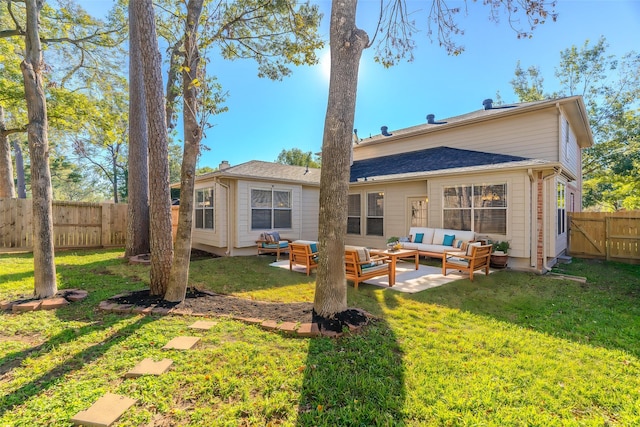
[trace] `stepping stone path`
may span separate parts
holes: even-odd
[[[137,400],[123,396],[107,393],[93,404],[90,408],[75,415],[71,420],[74,425],[78,425],[94,427],[108,427],[120,418],[123,413],[137,402]],[[170,359],[163,359],[157,362],[150,358],[145,358],[132,369],[125,374],[125,378],[136,378],[145,375],[161,375],[167,372],[170,367],[174,362]],[[192,348],[200,341],[200,337],[180,336],[170,340],[162,349],[171,349],[188,350]],[[195,329],[208,330],[218,322],[198,321],[189,326],[189,328]]]
[[[211,321],[196,321],[196,322],[189,326],[188,327],[192,329],[208,330],[212,328],[213,326],[217,325],[217,322]]]
[[[166,344],[162,349],[172,349],[187,350],[192,348],[199,342],[200,338],[198,337],[181,336],[173,339]]]
[[[146,358],[140,362],[131,370],[125,374],[125,378],[136,378],[140,376],[147,375],[160,375],[168,371],[169,367],[174,363],[171,359],[163,359],[157,362],[150,358]]]
[[[65,306],[72,302],[76,302],[85,299],[88,295],[88,291],[77,289],[66,289],[58,292],[53,296],[45,299],[30,299],[11,301],[4,301],[0,303],[0,310],[10,310],[14,313],[19,313],[40,310],[50,310],[60,308]]]
[[[108,393],[93,404],[88,410],[80,412],[70,420],[76,425],[107,427],[119,419],[122,414],[138,401],[127,397]],[[240,317],[234,317],[234,319],[250,324],[259,325],[266,330],[276,330],[290,334],[296,334],[301,337],[310,337],[322,335],[316,323],[304,323],[299,325],[293,322],[283,322],[279,324],[275,321]],[[170,358],[155,362],[150,358],[146,358],[125,374],[125,378],[135,378],[145,375],[161,375],[167,372],[173,362]],[[169,341],[162,349],[168,349],[187,350],[191,349],[200,341],[200,337],[180,336]],[[99,306],[100,310],[116,312],[132,312],[131,307],[122,307],[118,304],[103,302]],[[214,321],[205,321],[201,320],[189,325],[188,329],[209,330],[218,323]],[[172,309],[166,309],[166,313],[157,313],[154,308],[149,311],[154,314],[169,314]],[[24,306],[26,310],[34,306]],[[39,309],[41,305],[31,310]]]
[[[90,408],[85,411],[81,411],[70,420],[76,425],[96,427],[108,427],[120,418],[123,413],[137,402],[137,400],[124,396],[108,393],[96,401]]]

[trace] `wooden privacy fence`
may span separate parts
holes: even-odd
[[[569,213],[569,254],[576,257],[595,258],[631,263],[640,263],[640,211],[607,213],[601,212],[577,212]]]
[[[126,236],[127,204],[66,202],[53,201],[53,210],[54,245],[56,249],[71,248],[94,248],[120,246],[124,246]],[[0,198],[0,252],[21,251],[32,251],[33,237],[32,228],[33,224],[31,199],[16,199]]]

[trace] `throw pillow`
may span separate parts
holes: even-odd
[[[362,247],[358,247],[356,250],[358,254],[359,263],[360,262],[370,261],[370,256],[369,252],[366,248]]]
[[[452,246],[455,238],[455,235],[446,235],[446,234],[444,235],[443,244],[445,246]]]
[[[271,233],[270,233],[273,238],[274,242],[279,242],[281,239],[279,233],[280,232],[275,231]]]
[[[424,233],[418,233],[416,234],[415,243],[422,243],[424,237]]]
[[[399,242],[409,242],[411,241],[409,237],[400,237],[399,240]]]
[[[318,251],[317,247],[317,243],[311,243],[310,245],[310,249],[311,253],[317,253]]]
[[[472,254],[472,247],[476,246],[477,247],[482,246],[482,242],[472,242],[474,243],[470,243],[469,242],[466,253],[468,257],[469,256]]]
[[[267,243],[271,243],[275,242],[275,239],[274,239],[272,234],[267,232],[265,232],[264,235],[264,239]]]

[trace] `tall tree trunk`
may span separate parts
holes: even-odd
[[[26,189],[24,169],[24,162],[22,153],[22,149],[20,143],[16,140],[13,141],[15,163],[16,167],[16,174],[17,186],[16,184],[17,197],[21,199],[26,199]]]
[[[112,153],[112,162],[113,186],[113,195],[114,203],[118,204],[118,193],[117,162],[117,152],[113,152],[115,153]]]
[[[28,114],[28,136],[31,165],[31,180],[33,203],[34,293],[36,297],[43,298],[51,296],[57,292],[56,273],[54,258],[52,207],[52,191],[49,165],[48,128],[46,102],[42,75],[43,59],[38,28],[40,11],[43,5],[44,0],[26,0],[26,17],[25,58],[21,64],[21,70],[23,75]]]
[[[129,68],[129,89],[130,93],[129,110],[129,142],[127,187],[128,191],[127,233],[125,253],[125,257],[149,253],[150,249],[149,230],[149,181],[148,158],[148,138],[146,108],[140,46],[140,38],[135,15],[137,10],[133,6],[133,2],[129,2],[129,41],[130,45]]]
[[[14,197],[15,191],[13,177],[13,171],[10,146],[6,126],[4,115],[4,108],[0,105],[0,198],[10,198]]]
[[[324,317],[330,317],[347,309],[345,268],[344,263],[344,242],[346,234],[349,178],[350,172],[350,157],[355,110],[359,62],[363,51],[367,47],[368,39],[366,32],[357,28],[355,23],[357,0],[333,0],[332,5],[330,32],[331,64],[329,95],[323,135],[321,180],[320,188],[319,241],[320,249],[314,306],[315,314]]]
[[[184,300],[188,283],[189,268],[191,248],[194,198],[194,186],[197,158],[199,154],[202,131],[198,121],[198,85],[193,83],[198,77],[199,64],[200,60],[198,45],[198,23],[203,5],[203,0],[189,0],[187,7],[187,18],[185,28],[184,46],[185,50],[185,61],[183,69],[183,100],[184,149],[181,172],[180,200],[178,226],[175,247],[175,252],[168,289],[164,299],[169,301],[176,302]]]
[[[168,285],[173,255],[171,219],[171,205],[169,183],[168,148],[168,138],[165,118],[164,97],[161,70],[161,56],[159,51],[155,23],[155,16],[151,0],[136,0],[133,4],[135,9],[136,21],[139,36],[142,68],[142,73],[144,77],[145,98],[149,143],[149,163],[150,177],[149,181],[150,209],[150,230],[151,256],[150,289],[152,295],[165,295]]]

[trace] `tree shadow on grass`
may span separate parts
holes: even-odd
[[[42,393],[53,385],[66,374],[79,369],[101,357],[110,349],[128,338],[131,334],[145,325],[157,319],[151,316],[145,316],[126,326],[113,332],[110,337],[98,343],[92,345],[79,352],[69,359],[65,360],[54,368],[31,380],[10,393],[0,397],[0,417],[6,412],[17,406],[22,405],[34,396]],[[113,327],[122,320],[123,316],[109,316],[109,319],[98,325],[91,325],[72,330],[66,330],[55,336],[38,346],[19,352],[9,354],[0,360],[0,375],[3,375],[20,365],[24,360],[47,352],[52,348],[75,340],[84,335]]]
[[[405,396],[402,354],[393,331],[384,320],[375,320],[357,335],[347,335],[337,339],[315,338],[310,340],[299,404],[297,426],[341,426],[364,425],[369,426],[397,424],[402,417],[402,409]]]

